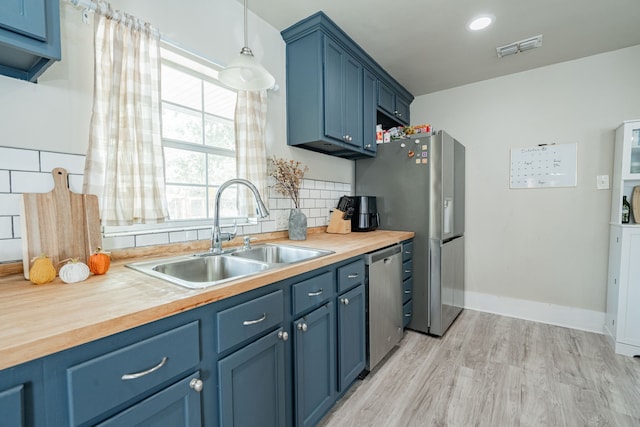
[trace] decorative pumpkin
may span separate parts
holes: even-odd
[[[59,271],[59,278],[66,283],[72,283],[84,281],[88,278],[90,274],[90,270],[88,266],[82,262],[77,259],[69,259],[67,264],[62,266]]]
[[[32,265],[29,271],[29,280],[34,284],[40,285],[48,283],[52,281],[56,276],[56,270],[54,266],[52,261],[44,253],[42,255],[32,260]]]
[[[103,251],[98,247],[94,253],[89,257],[88,264],[89,268],[91,272],[97,275],[105,274],[109,270],[110,264],[110,257],[108,253]]]

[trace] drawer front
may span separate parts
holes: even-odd
[[[412,277],[413,273],[413,264],[412,260],[410,260],[403,263],[403,265],[402,276],[403,280],[407,280],[408,278]]]
[[[405,242],[402,244],[403,248],[402,250],[403,256],[403,261],[407,261],[413,258],[413,241],[408,241],[410,242]]]
[[[269,329],[281,323],[284,317],[284,300],[283,291],[279,290],[274,292],[238,305],[217,313],[217,342],[218,352],[220,353],[244,341],[256,336]]]
[[[24,385],[21,384],[9,389],[0,391],[0,414],[2,414],[2,418],[0,420],[0,425],[5,426],[22,426],[24,425],[23,421],[25,417],[23,405],[24,399]]]
[[[365,264],[363,259],[362,259],[342,267],[338,268],[338,293],[342,293],[363,282],[365,277]]]
[[[67,370],[70,418],[72,425],[80,425],[105,412],[197,366],[200,360],[199,324],[195,321],[134,344],[74,366]]]
[[[293,285],[293,313],[297,314],[322,303],[334,296],[334,285],[332,272],[327,272]]]
[[[411,299],[412,299],[413,278],[410,278],[404,281],[403,282],[403,303],[405,303]]]
[[[412,300],[407,301],[403,306],[403,327],[407,327],[410,322],[412,318]]]

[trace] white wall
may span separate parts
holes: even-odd
[[[640,118],[640,46],[629,48],[494,79],[418,97],[410,107],[414,124],[430,123],[438,129],[445,129],[466,146],[467,163],[466,230],[466,285],[470,295],[480,296],[491,303],[529,301],[541,303],[538,307],[565,306],[589,312],[605,312],[608,246],[608,226],[611,194],[609,190],[596,190],[596,175],[612,174],[613,130],[623,120]],[[527,147],[545,143],[578,143],[578,185],[571,188],[509,190],[510,148]]]
[[[62,61],[53,65],[40,79],[38,85],[0,76],[0,146],[29,148],[85,155],[92,104],[93,69],[93,24],[82,24],[80,11],[65,0],[61,0]],[[228,63],[239,51],[243,44],[243,5],[235,0],[193,0],[186,2],[171,0],[114,0],[110,2],[114,9],[120,9],[152,23],[170,40],[221,64]],[[269,93],[269,105],[267,139],[268,154],[299,160],[309,166],[308,178],[353,183],[353,162],[286,146],[286,133],[285,45],[278,31],[251,13],[249,17],[249,45],[262,64],[273,73],[280,90]]]

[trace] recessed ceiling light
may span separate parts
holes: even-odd
[[[484,29],[491,25],[496,18],[492,15],[482,15],[475,17],[468,23],[467,27],[469,30],[476,31]]]

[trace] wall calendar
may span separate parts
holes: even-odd
[[[516,189],[527,188],[572,187],[577,186],[577,143],[572,144],[544,145],[525,148],[511,148],[510,188]]]

